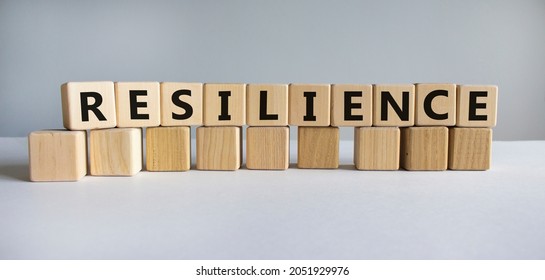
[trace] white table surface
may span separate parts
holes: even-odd
[[[142,172],[133,177],[86,177],[79,182],[63,183],[28,183],[27,143],[25,138],[0,138],[0,259],[408,259],[545,259],[545,141],[523,142],[494,142],[492,170],[465,172],[458,171],[428,172],[388,171],[376,172],[354,170],[352,164],[352,141],[341,141],[341,168],[337,170],[298,170],[293,167],[286,171],[255,171],[242,169],[235,172],[199,171],[168,173]],[[296,161],[295,142],[292,142],[292,162]]]

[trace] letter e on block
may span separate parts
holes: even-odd
[[[160,87],[158,82],[116,82],[115,87],[117,122],[117,127],[154,127],[160,125]]]
[[[483,127],[483,128],[496,126],[497,112],[497,99],[498,90],[497,86],[491,85],[459,85],[457,88],[457,119],[456,126],[461,127]]]

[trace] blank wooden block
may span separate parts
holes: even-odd
[[[90,135],[90,174],[97,176],[132,176],[139,172],[142,168],[142,130],[139,128],[112,128],[114,129],[91,130]]]
[[[401,150],[400,161],[401,167],[407,170],[446,170],[448,159],[448,129],[445,127],[410,127],[401,129]]]
[[[355,130],[354,153],[354,161],[357,170],[399,170],[400,144],[400,129],[397,127],[357,127]]]
[[[290,84],[289,89],[289,124],[297,126],[330,126],[330,100],[331,96],[329,84]]]
[[[249,84],[247,87],[247,98],[246,102],[247,122],[249,126],[288,126],[288,85],[282,84]]]
[[[390,126],[405,127],[414,125],[415,97],[415,88],[413,84],[404,84],[400,85],[375,85],[374,88],[373,100],[374,104],[373,109],[373,126]]]
[[[491,85],[459,85],[457,88],[457,119],[456,126],[461,127],[493,127],[496,125],[497,113],[497,99],[498,90],[497,86]]]
[[[149,171],[186,171],[190,169],[191,151],[190,147],[191,143],[190,136],[190,126],[181,126],[179,127],[155,127],[146,129],[146,169]]]
[[[489,128],[460,128],[456,127],[449,129],[449,159],[448,168],[454,170],[489,170],[491,163],[492,130]]]
[[[331,126],[363,127],[372,125],[372,110],[373,106],[372,99],[373,94],[372,85],[364,85],[336,84],[331,87],[332,94],[331,99],[332,110],[331,115]]]
[[[86,131],[81,131],[44,130],[32,132],[28,135],[30,181],[76,181],[87,175],[87,160]]]
[[[160,84],[161,92],[161,126],[182,126],[203,125],[203,83],[189,83],[163,82]]]
[[[161,121],[160,116],[160,86],[158,82],[116,82],[115,85],[117,124],[118,127],[148,127],[159,126]]]
[[[71,130],[82,130],[102,128],[108,128],[115,127],[117,123],[116,118],[116,114],[114,88],[114,83],[109,81],[102,82],[69,82],[62,85],[61,88],[62,110],[64,127]]]
[[[416,97],[415,126],[454,126],[456,123],[456,84],[415,84]]]
[[[240,168],[241,162],[241,127],[197,127],[197,169],[202,170],[236,170]]]
[[[297,164],[298,168],[338,168],[339,164],[339,127],[308,127],[298,126],[298,155]]]
[[[245,125],[246,119],[246,84],[204,84],[204,126],[240,126]]]
[[[248,169],[275,170],[286,170],[289,166],[289,127],[248,127],[246,132],[247,134],[246,149],[246,165]]]

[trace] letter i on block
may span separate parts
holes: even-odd
[[[374,104],[373,111],[373,126],[390,126],[405,127],[414,125],[414,120],[415,88],[413,84],[408,84],[404,85],[375,85],[374,88],[373,100]]]
[[[245,125],[246,119],[246,84],[204,84],[204,118],[203,122],[205,126],[240,126]]]
[[[330,125],[330,103],[331,97],[329,84],[290,84],[289,89],[289,124],[297,126],[319,126],[326,127]]]
[[[160,126],[160,87],[158,82],[115,82],[115,89],[116,101],[117,123],[117,127],[139,127]]]

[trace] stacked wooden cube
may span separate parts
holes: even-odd
[[[64,127],[69,130],[46,130],[29,133],[29,157],[30,177],[31,181],[76,181],[88,174],[96,176],[132,176],[142,170],[143,156],[143,141],[142,128],[146,128],[146,170],[151,171],[188,171],[191,167],[191,126],[197,126],[196,168],[200,170],[238,170],[242,164],[242,126],[248,125],[246,136],[246,165],[248,169],[271,170],[286,170],[289,166],[289,125],[298,126],[297,168],[339,168],[339,126],[354,127],[354,163],[357,170],[396,170],[401,167],[408,170],[485,170],[490,168],[492,129],[496,125],[497,87],[445,84],[366,85],[354,84],[333,85],[325,84],[214,84],[163,82],[70,82],[61,86]]]

